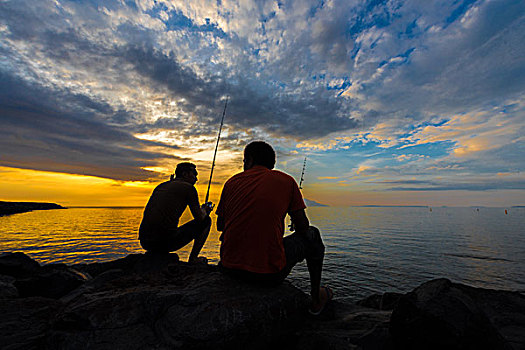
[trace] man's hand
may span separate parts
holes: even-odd
[[[307,231],[309,226],[309,221],[307,217],[304,209],[300,209],[289,213],[292,222],[294,226],[295,232],[302,233]]]
[[[202,203],[201,209],[207,214],[205,215],[209,215],[213,209],[214,208],[214,204],[211,202],[207,202],[203,204]]]

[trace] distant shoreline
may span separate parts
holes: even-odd
[[[12,202],[0,201],[0,216],[3,216],[15,214],[29,212],[35,210],[40,210],[63,209],[67,209],[67,208],[55,203],[37,202]]]
[[[359,207],[371,208],[380,207],[399,207],[416,208],[427,208],[431,206],[425,205],[362,205],[360,206],[356,206]]]
[[[74,209],[79,208],[92,208],[96,209],[98,208],[105,209],[103,208],[110,209],[133,209],[144,208],[144,206],[69,206],[68,208]]]

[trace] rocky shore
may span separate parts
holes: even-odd
[[[312,349],[525,349],[525,297],[521,293],[475,288],[442,279],[431,280],[406,294],[387,293],[370,297],[355,304],[344,304],[334,300],[318,318],[307,314],[308,296],[287,282],[278,287],[262,288],[239,282],[221,274],[214,265],[191,265],[179,261],[177,254],[161,255],[134,254],[111,262],[72,265],[56,264],[41,265],[22,253],[5,253],[0,255],[0,343],[3,349],[164,349]]]
[[[54,203],[34,202],[12,202],[0,201],[0,216],[8,215],[27,212],[35,210],[40,210],[61,209],[67,209],[64,207]]]

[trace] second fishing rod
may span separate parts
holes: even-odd
[[[220,139],[225,116],[229,98],[229,96],[227,96],[223,112],[219,129],[213,158],[209,181],[208,180],[208,185],[205,200],[205,204],[211,208],[213,208],[213,204],[207,200],[209,200],[209,198],[210,188],[212,180],[216,157]]]

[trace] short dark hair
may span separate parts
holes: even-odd
[[[246,146],[244,150],[244,154],[245,158],[250,157],[253,161],[254,165],[260,165],[264,166],[269,169],[273,169],[275,165],[276,159],[276,155],[274,150],[271,145],[263,141],[253,141]]]
[[[184,172],[192,171],[196,171],[196,165],[192,163],[188,162],[182,162],[176,165],[175,175],[176,177],[180,177],[182,176]]]

